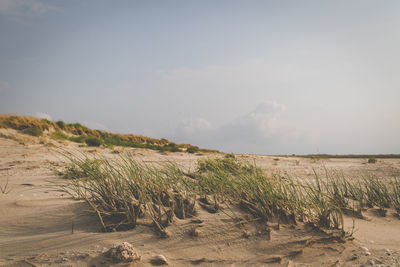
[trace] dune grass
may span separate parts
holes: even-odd
[[[199,206],[212,213],[222,210],[230,211],[237,207],[260,222],[270,221],[288,224],[295,224],[299,222],[308,223],[320,228],[343,230],[343,212],[351,210],[355,213],[361,213],[361,208],[374,207],[383,212],[392,207],[399,213],[400,209],[400,182],[396,178],[388,184],[374,177],[367,177],[349,182],[341,173],[326,171],[326,175],[322,178],[316,172],[313,180],[304,181],[280,175],[267,175],[255,165],[228,157],[199,160],[197,171],[187,174],[177,165],[170,162],[157,165],[149,165],[136,161],[128,154],[121,154],[115,160],[105,159],[90,159],[86,157],[69,156],[70,164],[63,173],[71,182],[68,186],[71,193],[83,199],[90,205],[100,221],[103,231],[110,231],[134,228],[140,220],[150,219],[159,233],[164,234],[166,227],[172,223],[176,217],[182,219],[193,216]]]
[[[75,194],[86,201],[97,215],[104,231],[110,231],[134,228],[138,219],[146,216],[151,219],[158,232],[163,233],[166,226],[170,224],[175,216],[182,219],[192,216],[194,212],[195,196],[194,183],[190,181],[174,163],[168,163],[161,166],[153,166],[138,162],[126,155],[121,155],[118,160],[90,159],[86,157],[70,157],[71,163],[64,173],[66,177],[71,179],[69,187]]]
[[[392,193],[390,196],[391,196],[391,203],[393,207],[396,211],[398,216],[400,217],[400,181],[398,178],[394,178],[391,183],[391,187]]]

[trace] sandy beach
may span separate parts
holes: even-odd
[[[259,233],[256,224],[248,224],[248,237],[234,224],[228,213],[220,212],[212,214],[198,207],[196,216],[185,220],[178,220],[168,228],[171,237],[163,239],[159,237],[148,226],[138,225],[134,230],[106,233],[101,233],[99,223],[86,203],[80,200],[76,200],[61,190],[59,185],[68,182],[55,174],[54,170],[62,169],[68,160],[61,153],[70,152],[112,158],[118,155],[115,151],[129,151],[137,160],[149,163],[172,161],[177,163],[187,170],[194,170],[198,159],[202,157],[217,157],[219,154],[200,154],[161,152],[143,149],[116,147],[112,149],[106,148],[79,147],[75,142],[58,142],[44,137],[38,138],[21,134],[9,129],[0,129],[4,137],[0,137],[0,185],[4,188],[8,181],[6,191],[0,194],[0,266],[154,266],[154,256],[161,254],[165,256],[170,266],[357,266],[365,265],[400,266],[400,221],[390,209],[386,217],[380,217],[375,210],[371,209],[364,213],[365,219],[345,217],[345,231],[354,232],[352,237],[340,242],[323,231],[319,231],[300,224],[296,225],[271,224],[270,239]],[[315,172],[323,174],[326,169],[341,172],[349,178],[367,174],[387,178],[400,175],[400,159],[380,159],[374,164],[367,164],[365,159],[319,159],[246,155],[237,155],[237,158],[249,161],[260,167],[267,173],[279,173],[307,179],[312,178]],[[130,242],[141,256],[141,260],[134,263],[114,263],[103,254],[111,247],[122,242]],[[191,235],[194,228],[198,229],[198,236]]]

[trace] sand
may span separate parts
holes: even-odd
[[[184,220],[178,220],[167,229],[171,234],[169,238],[160,238],[149,226],[141,225],[130,231],[107,233],[99,233],[100,226],[86,204],[61,191],[58,186],[67,181],[54,174],[53,170],[62,168],[67,160],[59,152],[68,151],[108,157],[116,157],[115,150],[126,150],[134,154],[137,159],[150,163],[166,161],[174,161],[188,170],[195,170],[197,158],[210,155],[179,153],[162,153],[150,150],[127,148],[96,148],[80,147],[76,144],[26,136],[11,130],[0,129],[1,133],[8,136],[14,136],[14,139],[0,137],[0,186],[4,187],[7,180],[9,191],[0,194],[0,266],[154,266],[152,259],[160,253],[166,257],[170,266],[357,266],[374,263],[375,265],[400,266],[400,220],[389,210],[387,217],[379,217],[373,209],[365,213],[367,219],[345,218],[346,231],[355,231],[352,238],[344,242],[336,240],[326,233],[301,225],[294,226],[271,224],[272,229],[270,236],[259,229],[256,224],[248,224],[245,231],[236,226],[227,213],[221,212],[212,215],[199,207],[196,217]],[[313,177],[313,169],[322,174],[325,169],[341,170],[348,178],[368,173],[382,178],[396,176],[400,177],[400,159],[384,159],[375,164],[366,164],[366,159],[334,159],[314,160],[305,158],[238,155],[238,157],[253,162],[268,172],[295,176],[307,179]],[[112,263],[103,253],[114,245],[125,241],[131,243],[142,257],[138,263]],[[363,250],[359,247],[366,247],[371,255],[363,255]],[[191,235],[195,228],[198,236]],[[351,260],[355,254],[358,259]],[[389,256],[385,249],[391,251]]]

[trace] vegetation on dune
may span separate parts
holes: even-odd
[[[391,200],[391,204],[396,211],[398,216],[400,216],[400,181],[398,178],[394,178],[391,184],[392,193],[390,194]]]
[[[23,133],[28,134],[34,136],[41,136],[43,134],[43,130],[40,128],[36,126],[32,126],[23,130],[22,131]]]
[[[231,203],[238,205],[251,214],[256,217],[266,221],[277,220],[283,223],[295,223],[299,221],[312,223],[319,227],[340,229],[343,225],[342,216],[340,208],[327,196],[327,192],[321,190],[321,184],[317,175],[315,181],[306,185],[302,184],[297,180],[278,175],[268,176],[259,168],[248,163],[238,162],[235,158],[227,157],[223,158],[199,160],[199,171],[196,177],[205,192],[216,195],[215,199],[222,201],[227,199]]]
[[[198,147],[187,144],[176,144],[166,139],[156,139],[138,135],[126,134],[115,134],[104,131],[91,129],[78,123],[70,123],[68,124],[62,121],[53,122],[45,119],[41,119],[34,117],[10,115],[0,115],[0,128],[11,128],[19,131],[22,133],[34,136],[40,136],[46,133],[52,138],[58,140],[67,140],[79,143],[85,143],[90,146],[98,146],[102,145],[111,146],[120,146],[142,148],[164,151],[175,152],[183,152],[185,151],[190,153],[201,152],[216,152],[215,150],[199,149]]]
[[[89,204],[95,212],[104,231],[109,231],[133,228],[137,225],[137,220],[146,216],[150,218],[160,233],[165,235],[165,227],[171,223],[175,216],[182,219],[194,215],[195,193],[195,183],[191,182],[175,164],[169,163],[156,167],[137,162],[129,156],[121,156],[116,160],[94,159],[71,157],[71,163],[63,173],[65,177],[71,179],[70,189]]]
[[[89,136],[85,139],[85,143],[89,146],[95,146],[99,147],[98,146],[102,145],[103,142],[102,139],[101,139],[97,137],[91,136]]]
[[[127,153],[114,160],[69,156],[70,164],[61,174],[71,180],[67,190],[85,200],[90,205],[97,216],[104,231],[110,231],[134,228],[141,219],[150,219],[160,234],[165,234],[165,228],[173,222],[175,217],[182,219],[193,216],[196,212],[196,207],[200,206],[213,214],[223,209],[228,212],[238,208],[249,214],[256,220],[260,222],[272,221],[289,224],[300,222],[308,223],[320,228],[343,229],[343,212],[362,217],[362,209],[376,207],[384,217],[388,208],[394,208],[400,216],[400,182],[397,178],[387,183],[377,178],[367,177],[349,182],[341,173],[326,171],[325,177],[321,178],[315,172],[315,180],[303,181],[278,175],[268,176],[257,166],[228,157],[212,159],[199,159],[197,171],[187,174],[174,163],[169,163],[153,166],[136,161]]]

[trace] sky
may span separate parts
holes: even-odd
[[[367,0],[282,0],[268,1],[204,0],[200,1],[62,0],[0,0],[0,112],[34,116],[68,122],[79,122],[93,128],[114,132],[139,134],[228,152],[264,154],[355,153],[400,153],[400,0],[375,1]]]

